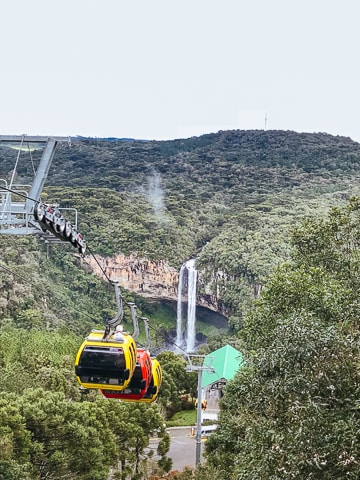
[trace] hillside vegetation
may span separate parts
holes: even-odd
[[[87,240],[89,254],[136,253],[151,259],[163,259],[176,268],[194,255],[205,283],[219,296],[229,314],[229,335],[209,339],[208,351],[230,342],[244,354],[245,366],[228,386],[222,401],[219,430],[207,442],[207,464],[192,472],[173,474],[171,478],[204,480],[215,474],[219,480],[286,479],[359,479],[359,214],[358,183],[360,171],[360,145],[349,138],[278,131],[229,131],[187,139],[162,142],[79,138],[57,149],[42,200],[78,210],[79,228]],[[0,475],[4,480],[50,478],[107,479],[112,468],[122,468],[121,478],[159,478],[172,468],[166,455],[170,441],[164,429],[164,419],[181,408],[181,395],[194,396],[197,376],[185,372],[185,358],[166,351],[158,355],[165,372],[158,403],[147,408],[114,402],[110,405],[95,393],[81,396],[73,372],[73,357],[83,335],[91,328],[117,313],[112,285],[94,276],[85,261],[68,245],[47,246],[34,237],[4,236],[0,236],[0,370],[2,381],[0,392]],[[41,149],[23,150],[18,161],[16,184],[29,184],[42,153]],[[19,151],[13,147],[0,144],[0,177],[9,181]],[[146,450],[151,435],[160,435],[158,458],[149,468],[153,453]],[[135,300],[130,292],[122,291],[126,303]],[[152,318],[158,336],[162,325]]]
[[[257,292],[264,283],[271,269],[288,257],[290,232],[297,223],[310,214],[324,215],[331,206],[344,204],[347,199],[358,192],[360,169],[360,145],[348,138],[321,134],[303,134],[287,131],[225,131],[187,139],[168,141],[129,141],[75,138],[70,146],[58,146],[47,181],[43,199],[78,209],[80,229],[86,237],[91,252],[107,256],[120,252],[127,254],[134,252],[151,259],[165,259],[177,269],[189,257],[196,256],[207,281],[218,291],[229,315],[234,315],[252,292]],[[32,179],[33,171],[42,153],[40,149],[29,152],[24,148],[18,163],[18,183],[27,184]],[[18,150],[0,145],[0,172],[9,178]],[[221,279],[216,272],[223,272]]]

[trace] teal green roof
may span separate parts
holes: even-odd
[[[233,378],[243,362],[242,354],[237,350],[229,345],[227,345],[205,356],[204,362],[204,366],[208,366],[213,368],[215,372],[211,373],[207,370],[203,370],[202,377],[202,387],[205,387],[221,379],[230,380]]]

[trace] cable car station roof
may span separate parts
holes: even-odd
[[[214,369],[213,373],[209,370],[205,369],[202,376],[202,386],[203,388],[216,382],[221,379],[230,380],[234,377],[236,373],[243,363],[243,358],[241,353],[230,345],[226,345],[204,357],[204,366],[210,366]]]

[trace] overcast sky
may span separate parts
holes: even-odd
[[[348,136],[360,142],[360,0],[60,0],[3,0],[1,8],[1,71],[0,134],[77,135],[96,137],[126,137],[158,140],[184,138],[227,129],[276,129],[303,132],[320,132]]]

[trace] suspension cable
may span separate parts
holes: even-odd
[[[1,186],[0,189],[1,190],[3,189],[9,191],[7,192],[13,193],[17,195],[26,199],[28,199],[38,204],[39,200],[32,198],[27,195],[12,189],[5,186]]]
[[[20,157],[21,151],[21,149],[23,145],[25,135],[23,135],[21,141],[18,151],[17,158],[15,164],[10,181],[10,187],[12,187],[16,172],[18,163]]]
[[[21,279],[26,283],[30,283],[26,277],[17,272],[15,272],[9,268],[1,264],[0,263],[0,268],[12,275]],[[76,312],[82,314],[90,319],[94,320],[94,317],[89,314],[85,311],[80,310],[75,308],[76,307],[70,307]],[[48,295],[48,291],[46,291],[44,287],[43,289],[41,286],[37,286],[36,288],[45,295]]]
[[[183,352],[186,356],[189,362],[191,363],[188,353],[184,349],[168,338],[168,336],[164,335],[160,330],[156,329],[150,325],[148,325],[153,331],[159,335],[169,343],[175,347]],[[106,279],[111,285],[113,282],[107,274],[104,268],[103,268],[98,260],[87,244],[87,249],[89,252],[90,256],[94,259],[102,273]],[[33,201],[37,203],[38,201],[24,194],[15,191],[9,188],[5,187],[0,187],[25,198]],[[14,275],[17,275],[24,280],[27,281],[24,277],[12,271],[6,267],[0,264],[0,267]],[[89,317],[89,318],[93,319],[94,318],[85,312],[81,312],[79,309],[78,312],[82,313]],[[120,298],[122,301],[122,297],[120,293]]]
[[[107,274],[105,270],[101,265],[100,263],[87,244],[87,249],[89,252],[90,256],[94,259],[101,271],[104,276],[108,281],[108,282],[112,284],[113,283],[109,276]]]

